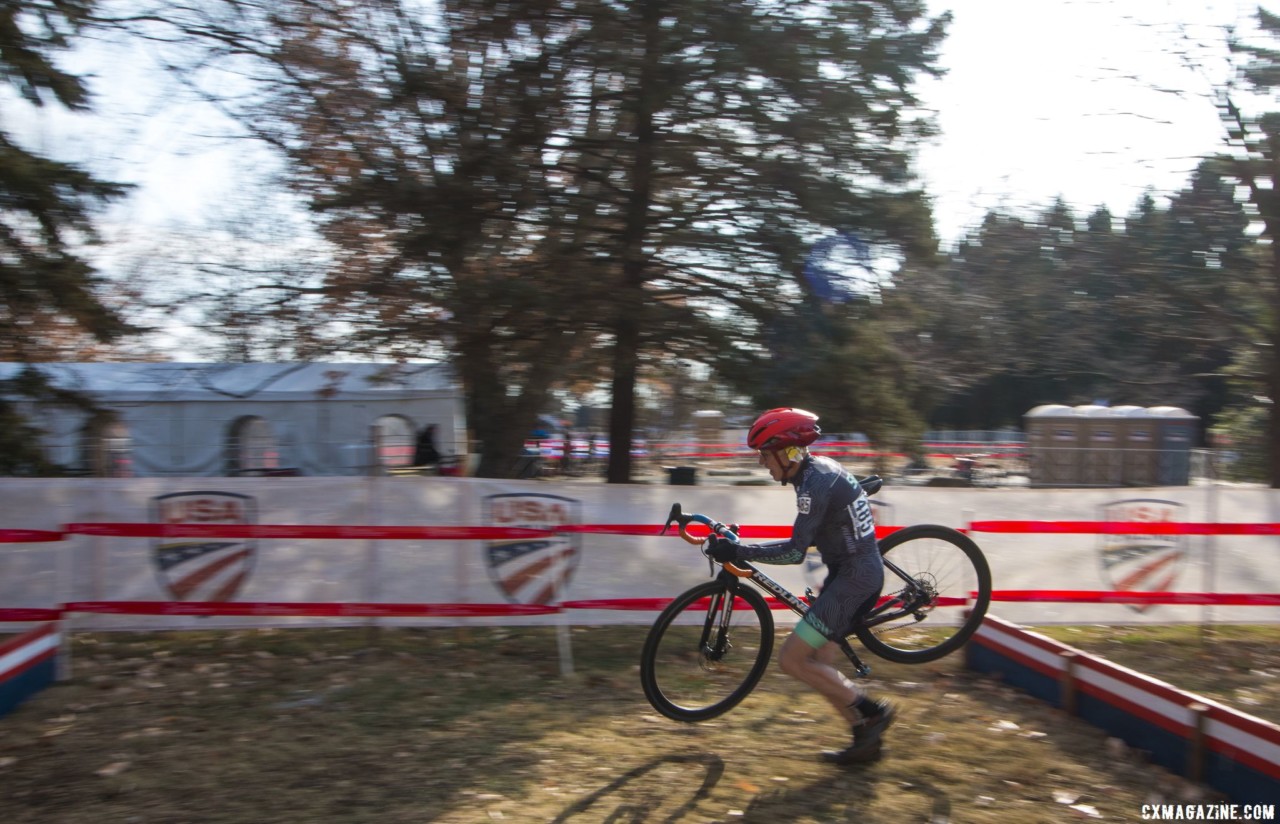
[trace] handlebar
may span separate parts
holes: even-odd
[[[688,524],[695,522],[706,526],[715,534],[737,543],[739,539],[736,527],[720,523],[709,517],[698,513],[683,514],[680,503],[674,503],[672,507],[661,533],[665,534],[672,524],[677,524],[680,537],[693,545],[701,545],[704,539],[690,534],[688,530]]]
[[[726,525],[699,513],[684,513],[679,503],[674,502],[660,534],[665,534],[672,524],[676,524],[680,537],[691,544],[702,546],[705,539],[690,534],[687,527],[691,523],[698,523],[707,527],[712,533],[735,543],[740,543],[737,525]],[[867,495],[874,495],[881,488],[883,481],[878,475],[870,475],[857,481]],[[742,569],[730,564],[723,564],[725,569],[741,577],[748,577],[752,574],[750,570]]]
[[[700,546],[709,563],[715,562],[705,549],[704,540],[689,533],[688,525],[695,522],[708,527],[711,532],[735,543],[740,542],[736,525],[726,525],[699,513],[683,514],[680,503],[674,503],[660,534],[665,534],[673,523],[677,524],[679,535],[689,543]],[[749,569],[744,569],[729,563],[723,563],[722,567],[727,571],[739,577],[750,577],[753,572]]]
[[[695,522],[706,526],[714,533],[735,542],[739,542],[737,525],[726,525],[716,521],[707,516],[696,513],[684,514],[679,503],[674,502],[660,534],[665,534],[672,524],[677,524],[680,536],[690,543],[698,545],[704,540],[691,535],[687,529],[689,523]],[[873,495],[882,488],[883,481],[878,475],[871,475],[858,480],[859,484],[868,496]]]

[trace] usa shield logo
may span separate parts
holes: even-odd
[[[1099,535],[1099,555],[1103,576],[1114,592],[1160,592],[1173,590],[1187,556],[1187,535]],[[1112,502],[1100,507],[1100,520],[1111,522],[1161,523],[1181,522],[1185,505],[1178,502],[1154,499],[1132,499]],[[1128,605],[1137,612],[1144,612],[1156,605],[1150,604]]]
[[[554,602],[568,587],[581,557],[581,536],[577,534],[558,534],[541,537],[492,540],[486,544],[486,565],[493,583],[509,601],[522,604],[548,604]],[[581,503],[577,500],[554,495],[530,493],[511,493],[488,496],[484,501],[486,522],[494,527],[552,530],[565,525],[581,523]]]
[[[161,584],[175,601],[228,602],[240,591],[252,570],[258,543],[251,539],[189,538],[157,538],[153,544],[151,556]],[[211,491],[173,493],[154,497],[151,501],[151,521],[160,524],[239,525],[258,523],[256,499],[248,495]]]

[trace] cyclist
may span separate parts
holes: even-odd
[[[816,546],[829,572],[818,599],[782,646],[778,658],[782,670],[824,696],[851,726],[853,742],[843,750],[822,753],[825,759],[836,764],[855,764],[880,757],[882,734],[895,719],[895,708],[888,702],[874,700],[856,688],[833,664],[840,649],[835,642],[851,633],[853,622],[876,603],[884,583],[884,568],[877,545],[869,499],[855,478],[830,458],[810,455],[807,447],[821,435],[816,414],[797,408],[776,408],[763,413],[750,428],[746,442],[775,481],[794,486],[798,510],[791,539],[763,544],[736,544],[719,536],[710,539],[709,553],[719,563],[740,560],[776,564],[801,563],[809,547]]]

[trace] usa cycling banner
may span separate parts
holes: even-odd
[[[672,503],[741,526],[748,541],[785,537],[798,509],[793,490],[780,487],[617,485],[585,482],[499,481],[470,478],[0,479],[0,609],[44,611],[70,602],[177,602],[193,615],[75,614],[75,626],[150,629],[351,620],[358,615],[394,623],[502,623],[504,604],[524,622],[650,623],[653,611],[617,608],[617,602],[657,604],[708,576],[708,565],[693,545],[658,532]],[[922,522],[969,529],[991,563],[996,591],[1280,593],[1276,494],[1272,490],[1224,488],[1218,491],[1189,487],[1142,490],[1006,490],[900,487],[889,484],[872,499],[877,531]],[[999,605],[1001,617],[1025,623],[1198,621],[1211,607],[1213,620],[1280,621],[1275,606],[1188,603],[1087,603],[1075,597],[1050,602],[1012,601]],[[796,593],[821,582],[825,574],[814,557],[802,564],[766,568],[768,573]],[[315,620],[259,607],[221,616],[216,604],[337,604]],[[564,602],[602,605],[567,616],[547,607]]]

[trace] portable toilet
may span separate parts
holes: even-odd
[[[694,452],[716,452],[722,450],[724,418],[723,413],[718,410],[700,410],[693,413],[695,438],[699,445]]]
[[[1158,486],[1157,420],[1146,407],[1124,407],[1120,422],[1123,475],[1123,483],[1128,486]]]
[[[1024,416],[1029,456],[1030,483],[1034,486],[1064,486],[1078,483],[1080,424],[1081,419],[1074,408],[1058,404],[1036,406]]]
[[[1190,451],[1194,440],[1199,419],[1186,410],[1178,407],[1160,406],[1148,410],[1156,424],[1157,484],[1165,486],[1188,485],[1190,477]]]
[[[1123,453],[1120,448],[1120,419],[1113,408],[1097,405],[1076,407],[1076,412],[1081,418],[1080,426],[1081,448],[1079,481],[1084,485],[1113,487],[1123,485]]]

